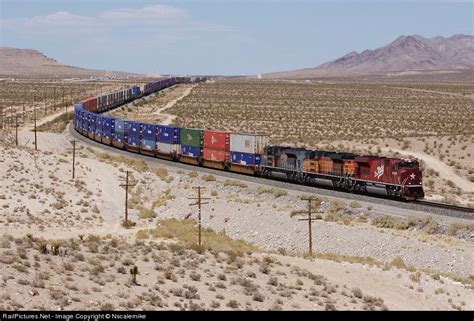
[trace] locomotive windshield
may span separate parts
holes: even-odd
[[[418,162],[414,161],[402,161],[404,162],[400,162],[398,165],[399,168],[414,168],[418,167]]]

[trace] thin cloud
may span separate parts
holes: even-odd
[[[93,16],[86,16],[78,15],[65,11],[61,11],[46,15],[22,18],[12,18],[3,20],[3,27],[22,33],[51,31],[52,32],[68,31],[79,32],[81,28],[88,30],[92,28],[97,32],[104,31],[109,31],[111,27],[123,27],[134,28],[147,27],[151,25],[157,25],[167,28],[171,28],[179,26],[181,30],[185,28],[209,31],[228,31],[229,28],[222,26],[194,20],[186,11],[178,7],[167,5],[153,5],[140,8],[127,8],[113,9],[105,11]]]
[[[96,23],[96,19],[91,17],[76,15],[70,13],[66,11],[60,11],[48,15],[42,16],[36,16],[29,18],[15,18],[7,19],[3,20],[3,27],[19,30],[17,29],[25,29],[34,30],[38,28],[42,29],[47,28],[77,27],[95,25]]]
[[[146,20],[165,19],[167,20],[188,18],[189,16],[186,11],[180,8],[172,6],[166,5],[153,5],[137,9],[130,8],[116,9],[111,10],[104,12],[99,15],[99,19],[116,20],[114,19],[125,20]]]

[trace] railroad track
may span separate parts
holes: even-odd
[[[432,207],[441,208],[443,209],[454,210],[462,212],[470,213],[474,214],[474,208],[466,207],[436,202],[429,201],[423,200],[419,200],[415,203],[426,205]]]
[[[71,135],[75,138],[87,144],[115,154],[121,155],[154,163],[189,170],[197,170],[201,172],[212,174],[223,177],[232,178],[265,185],[283,188],[306,193],[312,193],[320,195],[372,203],[376,205],[380,204],[393,207],[450,217],[470,220],[474,220],[474,209],[427,201],[405,202],[377,196],[371,196],[364,194],[349,193],[327,188],[309,186],[292,183],[282,180],[277,180],[224,171],[182,163],[172,161],[130,152],[97,142],[76,132],[71,122],[68,127]]]

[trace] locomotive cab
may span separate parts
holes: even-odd
[[[408,200],[415,200],[424,197],[424,193],[422,183],[422,173],[419,167],[419,163],[417,161],[407,160],[401,160],[397,165],[399,179],[403,189],[402,192],[403,197]]]

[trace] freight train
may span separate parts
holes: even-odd
[[[422,173],[417,161],[376,156],[363,156],[350,153],[344,153],[271,145],[267,135],[261,134],[236,133],[144,123],[110,117],[100,114],[136,99],[159,91],[176,84],[206,81],[204,77],[171,77],[148,83],[142,87],[136,86],[81,100],[75,104],[74,127],[77,132],[96,141],[125,150],[194,165],[269,178],[282,178],[291,182],[313,186],[322,186],[347,191],[381,195],[410,201],[423,198]]]

